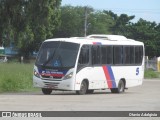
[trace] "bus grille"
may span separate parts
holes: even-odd
[[[53,82],[44,82],[46,88],[47,87],[57,88],[59,83]]]
[[[41,74],[42,78],[46,79],[44,78],[51,79],[62,79],[62,76],[48,76],[42,75]]]

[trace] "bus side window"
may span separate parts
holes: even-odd
[[[123,60],[123,49],[122,48],[124,47],[120,46],[114,46],[114,64],[122,64]]]
[[[130,64],[130,63],[131,59],[130,61],[131,57],[130,50],[130,46],[124,46],[123,49],[123,63],[126,64]]]
[[[88,64],[89,62],[89,46],[85,45],[83,46],[82,46],[79,58],[79,64]]]
[[[142,65],[143,55],[143,48],[144,47],[140,46],[140,62]]]
[[[107,46],[107,64],[113,64],[113,46]]]
[[[141,46],[135,46],[135,64],[141,64],[142,63],[143,53],[143,47]]]
[[[92,63],[93,65],[97,65],[100,64],[100,46],[94,45],[96,46],[92,46]]]
[[[106,46],[101,46],[101,60],[102,64],[107,64],[107,51],[106,48],[107,50]]]
[[[131,64],[135,64],[135,47],[134,46],[130,46],[130,62]]]
[[[113,46],[101,46],[101,60],[102,64],[113,64]]]

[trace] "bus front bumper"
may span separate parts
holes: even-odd
[[[46,80],[39,78],[35,76],[33,76],[33,85],[34,87],[43,88],[47,88],[55,90],[74,90],[74,88],[71,83],[71,80],[70,79],[64,80]]]

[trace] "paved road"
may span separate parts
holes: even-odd
[[[50,95],[43,95],[40,90],[40,92],[28,93],[6,93],[0,94],[0,111],[160,111],[160,80],[144,80],[144,82],[142,86],[141,86],[130,88],[124,93],[122,94],[113,94],[108,90],[103,90],[95,91],[94,94],[84,95],[76,95],[75,92],[61,91],[55,91]]]

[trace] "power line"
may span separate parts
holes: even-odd
[[[140,13],[138,14],[145,13],[158,14],[160,14],[160,9],[131,9],[117,8],[107,8],[104,10],[108,9],[107,10],[117,11],[115,12],[120,12],[131,13],[129,12],[136,13]]]

